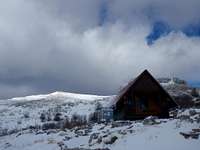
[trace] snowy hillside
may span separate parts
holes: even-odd
[[[174,116],[174,119],[157,119],[154,117],[150,117],[144,120],[103,123],[99,124],[87,123],[82,126],[71,128],[65,128],[58,126],[63,123],[64,119],[72,117],[74,114],[87,117],[94,112],[96,103],[100,103],[104,106],[108,106],[111,101],[113,100],[114,96],[102,96],[78,94],[62,92],[56,92],[45,95],[36,95],[9,99],[9,100],[0,100],[0,150],[90,150],[94,149],[105,150],[129,150],[134,147],[141,150],[151,149],[158,150],[162,149],[165,150],[171,149],[176,150],[198,150],[200,146],[200,140],[199,136],[200,132],[200,109],[194,108],[180,110],[173,112]],[[62,119],[59,121],[55,121],[55,117],[58,113]],[[42,114],[46,115],[45,119],[41,119]]]
[[[79,94],[63,92],[55,92],[50,94],[44,95],[35,95],[31,96],[14,98],[6,100],[0,100],[0,131],[5,129],[9,131],[12,130],[19,130],[22,128],[26,128],[33,125],[35,126],[41,124],[40,115],[43,113],[48,113],[51,117],[55,116],[56,113],[62,113],[64,117],[65,115],[70,117],[74,114],[86,115],[87,116],[92,112],[93,112],[95,107],[95,103],[100,102],[104,105],[106,105],[112,97],[106,96],[99,96],[93,95]]]
[[[67,102],[76,102],[77,100],[81,101],[79,100],[88,101],[92,101],[104,98],[106,98],[109,96],[101,96],[85,94],[80,94],[64,92],[57,92],[59,91],[52,93],[44,95],[34,95],[32,96],[20,97],[9,99],[11,101],[31,101],[44,99],[47,100],[59,100],[57,101],[63,100]]]

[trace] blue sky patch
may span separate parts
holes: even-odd
[[[152,30],[148,36],[146,38],[148,46],[149,45],[153,44],[154,42],[155,41],[160,38],[160,37],[165,36],[170,33],[171,29],[170,29],[169,25],[166,24],[166,23],[159,21],[160,22],[155,22],[153,25]]]
[[[167,23],[160,21],[159,22],[155,22],[152,26],[152,29],[148,36],[146,38],[148,46],[149,45],[151,45],[157,40],[161,37],[168,35],[171,31],[179,31],[177,30],[176,30],[170,27]],[[187,36],[190,37],[200,37],[200,24],[191,24],[187,26],[182,29],[178,30],[181,31]]]
[[[200,24],[197,24],[193,25],[189,25],[183,29],[183,33],[184,33],[189,37],[200,36]]]
[[[108,14],[108,7],[107,9],[108,6],[106,2],[104,1],[103,1],[100,8],[99,19],[100,17],[99,21],[99,25],[101,26],[106,22]]]
[[[187,81],[189,85],[189,86],[197,88],[200,88],[200,81]]]

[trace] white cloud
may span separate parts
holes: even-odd
[[[144,69],[148,69],[156,76],[179,76],[186,79],[199,80],[200,68],[199,60],[200,52],[198,49],[200,46],[200,38],[189,38],[179,32],[169,34],[168,36],[160,38],[153,46],[147,46],[145,38],[149,33],[151,21],[147,13],[152,11],[153,19],[161,19],[165,20],[175,27],[179,27],[197,20],[199,16],[196,14],[200,9],[197,10],[198,2],[193,0],[188,5],[188,2],[181,2],[176,0],[172,6],[172,0],[167,3],[155,0],[145,1],[146,0],[138,1],[111,1],[108,8],[108,20],[101,26],[98,25],[100,20],[99,13],[101,2],[90,0],[75,2],[71,0],[67,1],[42,1],[8,0],[6,1],[1,1],[0,10],[0,83],[3,83],[1,87],[2,92],[7,93],[8,97],[27,94],[41,91],[41,93],[56,90],[67,90],[80,92],[104,94],[115,93],[123,83],[136,76]],[[183,13],[184,17],[176,15],[176,11]],[[27,87],[32,90],[25,90],[19,87]]]
[[[198,0],[169,0],[165,1],[161,0],[123,0],[125,1],[118,0],[114,0],[113,3],[109,5],[110,7],[109,12],[111,20],[120,19],[126,22],[133,23],[133,24],[139,20],[139,22],[143,21],[146,23],[149,21],[161,20],[167,22],[171,26],[175,28],[181,28],[189,24],[199,23],[200,19],[200,16],[197,14],[200,14],[200,1]]]

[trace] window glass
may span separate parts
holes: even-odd
[[[138,110],[143,112],[148,110],[148,98],[145,96],[140,96],[136,97],[136,106]]]

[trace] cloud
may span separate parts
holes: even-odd
[[[166,1],[154,0],[126,0],[124,1],[116,0],[111,4],[110,5],[110,10],[109,8],[110,14],[110,18],[113,18],[110,20],[115,20],[120,18],[122,20],[126,22],[129,22],[134,23],[139,20],[141,23],[141,20],[146,21],[154,22],[155,21],[161,21],[159,20],[166,22],[171,26],[175,28],[181,28],[189,24],[194,24],[199,23],[200,19],[200,16],[197,14],[200,14],[200,1],[198,0],[170,0]]]
[[[180,6],[180,0],[176,0],[172,6],[172,1],[165,2],[161,2],[157,0],[123,1],[98,1],[88,0],[75,2],[71,0],[65,1],[43,0],[45,1],[33,0],[29,1],[21,0],[9,0],[0,2],[0,94],[1,98],[27,95],[31,94],[52,92],[56,90],[62,90],[74,92],[78,92],[100,94],[115,94],[122,84],[139,74],[144,69],[148,69],[156,76],[179,76],[185,79],[190,79],[199,80],[200,69],[199,59],[200,53],[198,49],[200,45],[200,41],[199,37],[188,37],[179,30],[173,31],[164,37],[160,37],[152,46],[147,45],[146,37],[151,32],[152,24],[158,20],[165,20],[171,27],[180,29],[184,26],[197,22],[200,16],[196,15],[198,11],[198,1],[192,0],[190,4],[186,1],[182,1]],[[184,17],[177,15],[177,11],[183,13]],[[102,16],[102,8],[104,13]]]

